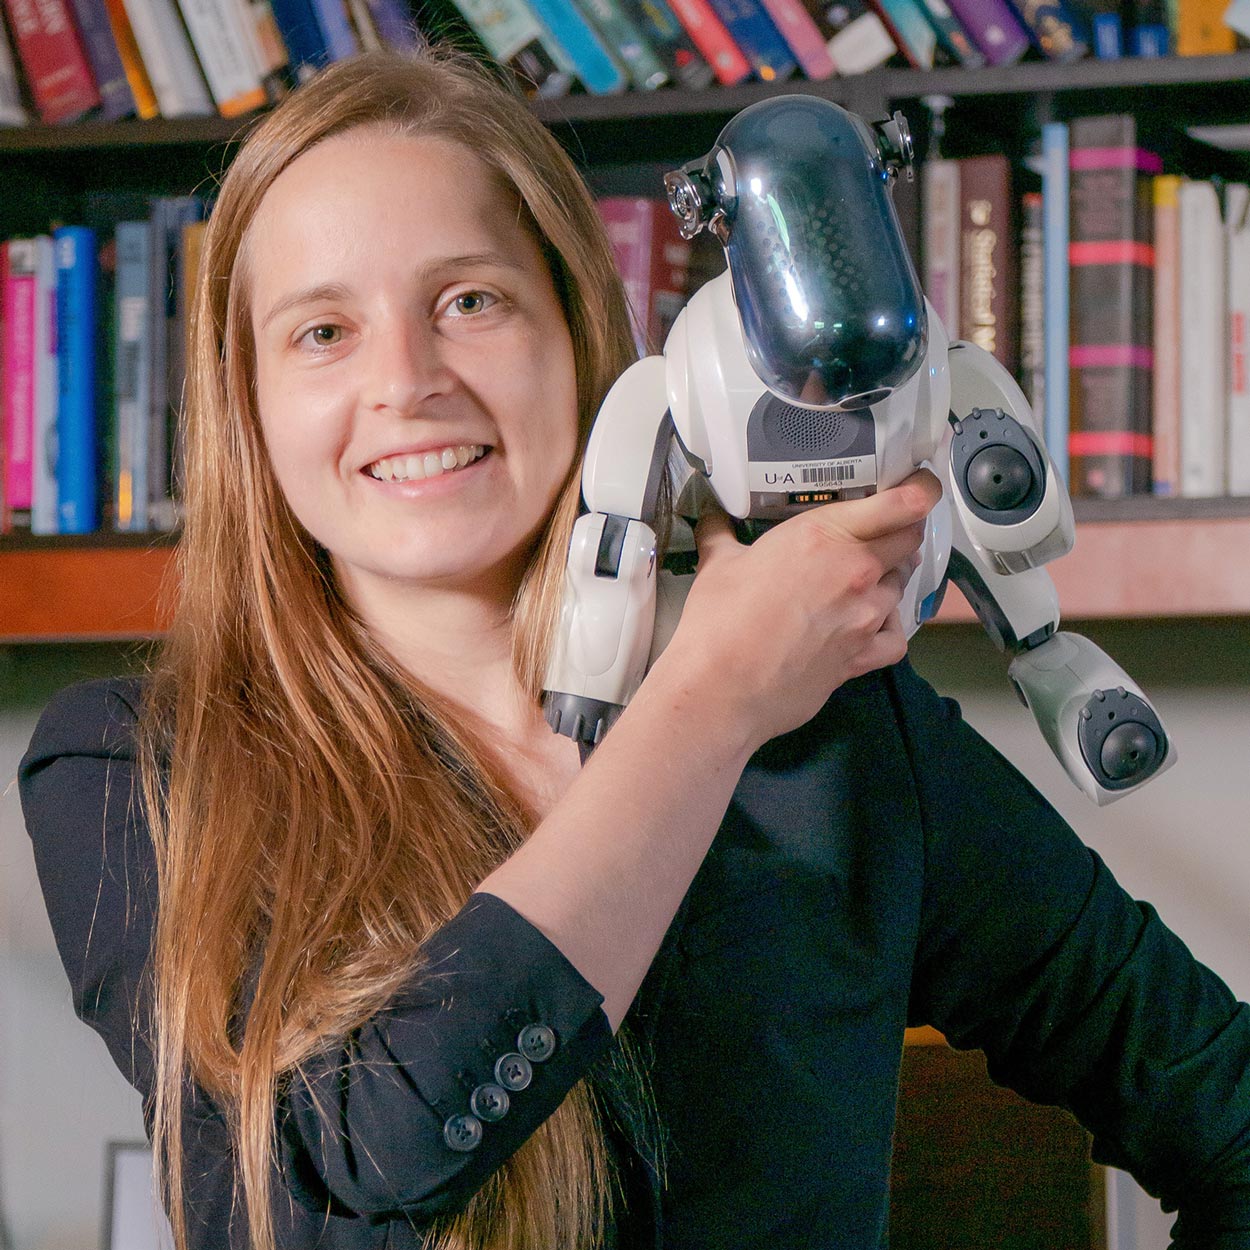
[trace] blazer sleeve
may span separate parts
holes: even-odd
[[[1033,1100],[1067,1108],[1094,1134],[1093,1158],[1129,1171],[1178,1218],[1173,1233],[1176,1248],[1250,1250],[1250,1009],[1194,957],[1149,904],[1135,902],[1035,789],[963,721],[954,702],[941,699],[904,664],[894,674],[894,697],[911,761],[924,829],[925,885],[910,1007],[911,1022],[934,1024],[957,1046],[984,1049],[992,1078]]]
[[[612,1042],[600,995],[549,940],[500,899],[481,892],[425,942],[410,980],[389,1005],[349,1036],[324,1047],[283,1082],[278,1098],[278,1131],[284,1175],[293,1196],[314,1212],[421,1223],[460,1210],[495,1169],[542,1123]],[[153,847],[137,793],[133,794],[136,714],[140,691],[137,683],[89,682],[62,691],[45,709],[20,768],[21,797],[45,901],[78,1015],[102,1036],[119,1068],[147,1097],[154,1068],[148,1034],[148,961],[157,903]],[[204,1160],[221,1180],[220,1160]],[[197,1090],[197,1106],[212,1109]]]
[[[117,1067],[146,1098],[151,1086],[152,1056],[148,1038],[146,972],[156,899],[154,862],[146,826],[138,814],[139,798],[132,790],[135,755],[134,732],[139,686],[135,681],[92,681],[73,686],[54,697],[44,710],[19,768],[19,788],[25,823],[32,842],[36,868],[60,958],[68,978],[75,1012],[103,1038]]]

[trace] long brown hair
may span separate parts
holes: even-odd
[[[492,766],[472,727],[421,687],[372,640],[338,592],[327,558],[288,510],[267,459],[254,402],[253,344],[244,258],[248,227],[272,181],[302,153],[329,136],[366,125],[461,142],[514,187],[542,242],[570,326],[575,355],[582,440],[605,390],[633,356],[626,305],[593,202],[564,150],[495,75],[456,53],[418,55],[370,54],[334,65],[303,86],[257,126],[230,165],[208,225],[194,314],[185,415],[185,524],[178,555],[180,586],[175,618],[149,684],[143,716],[142,788],[157,853],[160,907],[154,942],[155,1156],[179,1249],[185,1247],[181,1094],[188,1074],[212,1095],[230,1123],[253,1247],[271,1250],[275,1104],[282,1083],[325,1041],[343,1037],[386,1004],[415,968],[421,941],[462,906],[476,884],[524,840],[533,819]],[[603,1128],[591,1091],[584,1081],[432,1244],[505,1250],[579,1250],[598,1242],[611,1188]],[[525,690],[538,698],[579,491],[573,469],[513,605],[514,666]]]

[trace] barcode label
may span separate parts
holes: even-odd
[[[838,464],[809,468],[803,468],[800,473],[803,485],[838,483],[854,480],[856,473],[855,466],[851,464]]]

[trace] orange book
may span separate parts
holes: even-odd
[[[1178,55],[1187,56],[1232,53],[1237,49],[1235,32],[1222,20],[1228,5],[1228,0],[1176,0],[1176,46]]]
[[[1180,495],[1180,285],[1178,201],[1179,176],[1162,174],[1155,177],[1153,187],[1155,261],[1153,299],[1154,320],[1153,325],[1154,368],[1152,378],[1153,437],[1152,468],[1153,491],[1156,495],[1175,496]]]
[[[154,91],[137,46],[122,0],[104,0],[108,17],[128,84],[134,97],[138,116],[143,119],[159,117],[159,109]]]

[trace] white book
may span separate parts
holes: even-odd
[[[216,110],[174,0],[122,0],[162,117],[169,118],[213,115]]]
[[[266,101],[254,28],[248,30],[243,10],[235,0],[178,0],[178,4],[211,94],[223,116],[234,116],[261,107]]]
[[[1178,187],[1178,219],[1180,266],[1180,382],[1181,496],[1210,497],[1227,493],[1225,349],[1224,321],[1226,312],[1224,231],[1216,187],[1208,181],[1186,180]]]
[[[22,105],[19,83],[14,58],[3,23],[0,23],[0,125],[13,126],[26,125],[29,120]]]
[[[922,167],[923,264],[925,292],[952,340],[958,338],[960,322],[960,170],[957,160],[937,158],[925,161]]]
[[[54,245],[51,236],[41,235],[34,239],[36,251],[35,270],[34,400],[31,533],[54,534],[58,532],[57,444],[57,419],[59,404],[59,386],[56,325],[57,305],[57,277]]]
[[[1227,453],[1229,494],[1250,497],[1250,187],[1245,184],[1229,184],[1226,189],[1225,215],[1228,305],[1227,414]]]

